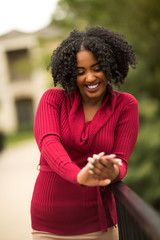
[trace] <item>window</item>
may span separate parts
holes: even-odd
[[[15,101],[17,114],[18,124],[18,126],[19,130],[23,130],[32,128],[33,124],[33,102],[31,98],[22,98],[24,99],[19,99]]]
[[[10,79],[12,81],[19,81],[28,80],[30,76],[31,68],[31,63],[29,55],[28,49],[21,49],[19,50],[9,51],[5,54],[7,54],[8,63],[9,67]]]

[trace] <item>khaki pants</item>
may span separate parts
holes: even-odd
[[[50,233],[37,231],[33,230],[32,233],[32,240],[66,240],[119,240],[118,227],[112,227],[107,229],[109,230],[106,232],[102,232],[100,231],[92,233],[79,235],[73,235],[65,236],[53,234]]]

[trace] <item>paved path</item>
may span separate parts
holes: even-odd
[[[39,159],[39,152],[36,144],[34,140],[32,140],[9,148],[0,153],[0,240],[31,240],[30,205],[31,198],[34,184],[37,174],[36,166],[37,166]]]

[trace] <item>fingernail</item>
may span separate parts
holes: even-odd
[[[118,162],[118,165],[122,166],[122,162]]]
[[[110,154],[109,156],[113,158],[117,157],[116,156],[115,154]]]
[[[110,178],[108,181],[108,184],[112,183],[111,182]]]
[[[118,158],[115,159],[119,166],[120,164],[122,167],[122,160]]]
[[[89,168],[93,169],[95,167],[90,163],[88,164]]]
[[[93,174],[93,171],[91,170],[87,171],[91,174]]]
[[[97,155],[102,156],[105,154],[105,153],[106,152],[102,152]]]
[[[87,162],[93,163],[96,161],[92,158],[90,157],[89,156],[87,160],[89,161]]]
[[[94,154],[93,157],[94,158],[98,160],[100,159],[100,156],[96,154]]]
[[[118,158],[114,159],[118,162],[122,162],[122,160]]]

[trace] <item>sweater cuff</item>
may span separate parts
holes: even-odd
[[[116,178],[116,179],[113,180],[112,183],[118,182],[122,180],[125,176],[127,172],[126,167],[127,166],[124,166],[123,160],[122,162],[122,166],[120,165],[118,165],[119,170],[119,174]]]

